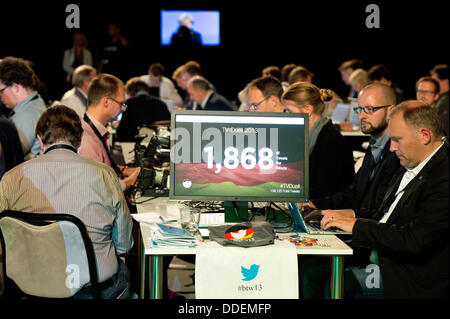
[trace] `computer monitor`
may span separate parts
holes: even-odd
[[[308,115],[301,113],[265,113],[173,110],[171,120],[170,183],[170,199],[185,200],[212,200],[238,202],[303,202],[308,196]]]
[[[187,17],[192,20],[192,24],[190,28],[192,34],[195,39],[199,41],[202,46],[219,46],[221,41],[220,32],[220,11],[216,10],[187,10],[183,11],[179,10],[161,10],[160,14],[161,22],[160,32],[161,36],[160,42],[162,46],[167,46],[171,45],[173,36],[178,32],[181,25],[180,20],[181,20]]]

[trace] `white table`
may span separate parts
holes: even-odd
[[[144,223],[140,223],[141,236],[140,245],[141,285],[140,298],[144,298],[146,285],[150,290],[150,298],[161,299],[162,295],[163,266],[162,259],[163,256],[185,255],[195,255],[202,247],[201,241],[196,247],[186,248],[155,248],[150,245],[151,229],[151,225]],[[332,235],[318,235],[302,234],[308,237],[315,238],[322,238],[331,243],[330,247],[297,247],[297,255],[314,255],[331,256],[332,262],[331,277],[331,298],[336,299],[341,299],[343,295],[344,256],[353,254],[353,250],[336,236]],[[166,197],[161,197],[146,201],[149,197],[141,197],[137,202],[137,209],[138,213],[156,212],[168,219],[178,219],[178,212],[177,201],[171,201]],[[279,234],[279,237],[290,235],[288,234]],[[148,264],[148,275],[146,270]]]

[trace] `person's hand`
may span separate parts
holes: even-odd
[[[322,210],[322,214],[325,218],[326,216],[330,217],[340,217],[351,218],[355,218],[355,214],[353,210],[349,209],[341,209],[337,210]]]
[[[122,172],[125,177],[123,180],[126,186],[126,190],[127,189],[130,187],[135,185],[139,176],[141,169],[140,167],[127,167]]]
[[[322,211],[323,217],[320,224],[322,229],[326,230],[332,227],[339,228],[345,232],[352,233],[353,229],[356,219],[352,210],[328,210]]]
[[[308,201],[310,202],[302,203],[297,204],[299,210],[303,210],[303,211],[307,212],[307,213],[318,209],[312,201]]]

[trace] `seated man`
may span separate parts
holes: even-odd
[[[9,120],[1,116],[0,117],[0,181],[5,172],[19,164],[23,162],[24,159],[19,137],[17,130],[14,124]]]
[[[273,77],[260,77],[250,82],[247,87],[248,97],[248,101],[249,111],[254,112],[284,112],[284,107],[281,101],[281,97],[283,93],[283,89],[282,85],[280,81]]]
[[[89,85],[90,81],[96,76],[96,70],[92,67],[88,65],[82,65],[77,67],[74,71],[72,75],[72,80],[73,88],[65,93],[61,100],[61,104],[65,105],[75,110],[82,119],[86,110],[88,105],[87,92]]]
[[[129,97],[129,99],[125,101],[127,108],[123,115],[117,130],[116,139],[118,141],[134,141],[134,137],[139,134],[138,127],[144,124],[149,124],[156,121],[170,120],[170,114],[165,103],[159,99],[150,95],[148,92],[148,87],[146,83],[138,77],[134,77],[127,81],[125,88]]]
[[[129,251],[133,245],[133,239],[131,235],[132,223],[127,204],[117,178],[113,170],[105,165],[78,155],[76,151],[81,142],[82,128],[80,119],[74,110],[61,105],[49,108],[45,111],[39,120],[36,127],[36,134],[44,151],[43,155],[23,163],[8,171],[3,177],[0,183],[0,211],[7,210],[12,210],[36,213],[68,213],[77,217],[83,221],[91,238],[96,257],[99,281],[103,287],[101,294],[103,298],[115,298],[125,290],[123,297],[129,297],[131,293],[129,279],[130,275],[127,268],[117,255],[123,254]]]
[[[371,212],[379,207],[390,184],[389,183],[395,173],[400,167],[399,161],[395,154],[390,151],[390,141],[388,135],[388,124],[387,120],[389,111],[395,107],[396,97],[394,90],[389,86],[379,83],[374,83],[365,87],[360,93],[358,100],[361,128],[362,132],[371,136],[370,145],[363,160],[362,165],[358,171],[351,185],[340,192],[323,198],[313,198],[302,206],[305,210],[318,209],[342,209],[347,208],[352,209],[358,217],[371,218]],[[300,283],[304,298],[322,298],[329,272],[329,258],[311,256],[303,259],[300,265],[302,279]],[[346,258],[346,266],[360,263],[360,258],[356,252],[352,257]],[[368,107],[378,107],[385,106],[385,107],[372,110]],[[316,283],[311,286],[311,282]]]
[[[155,88],[159,88],[159,92],[158,97],[164,101],[169,100],[173,101],[174,105],[179,106],[183,105],[183,101],[176,88],[172,81],[168,78],[163,75],[165,70],[163,65],[159,63],[154,63],[150,65],[148,70],[148,74],[140,77],[149,87]]]
[[[336,227],[348,232],[352,232],[352,246],[372,250],[370,261],[380,267],[385,298],[409,298],[432,299],[449,297],[449,244],[448,240],[449,220],[449,148],[447,143],[442,141],[442,124],[436,109],[419,101],[406,101],[397,106],[389,115],[388,133],[391,140],[390,150],[395,153],[403,167],[398,170],[392,180],[382,203],[371,218],[355,218],[353,210],[322,211],[323,217],[321,223],[322,228]]]
[[[34,134],[37,121],[46,108],[45,103],[36,90],[38,79],[28,62],[20,58],[9,57],[0,60],[0,97],[2,102],[7,108],[11,110],[10,118],[17,128],[22,147],[23,153],[26,160],[36,156],[41,153],[39,142]]]
[[[119,168],[113,160],[108,142],[109,133],[107,126],[111,121],[115,120],[122,111],[126,109],[126,105],[122,102],[125,97],[123,84],[121,80],[109,74],[100,74],[91,81],[88,90],[88,108],[86,113],[82,120],[82,124],[84,133],[82,137],[80,148],[78,149],[79,154],[111,166],[119,177],[124,177],[120,181],[122,190],[126,190],[135,184],[140,172],[140,168]]]
[[[189,80],[187,88],[190,98],[194,102],[192,110],[228,111],[232,111],[232,103],[223,96],[217,93],[213,88],[210,82],[201,76],[200,75],[196,75]]]

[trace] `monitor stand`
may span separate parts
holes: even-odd
[[[232,222],[230,223],[237,222],[243,222],[248,221],[248,202],[238,201],[225,201],[224,204],[225,218],[225,222]]]

